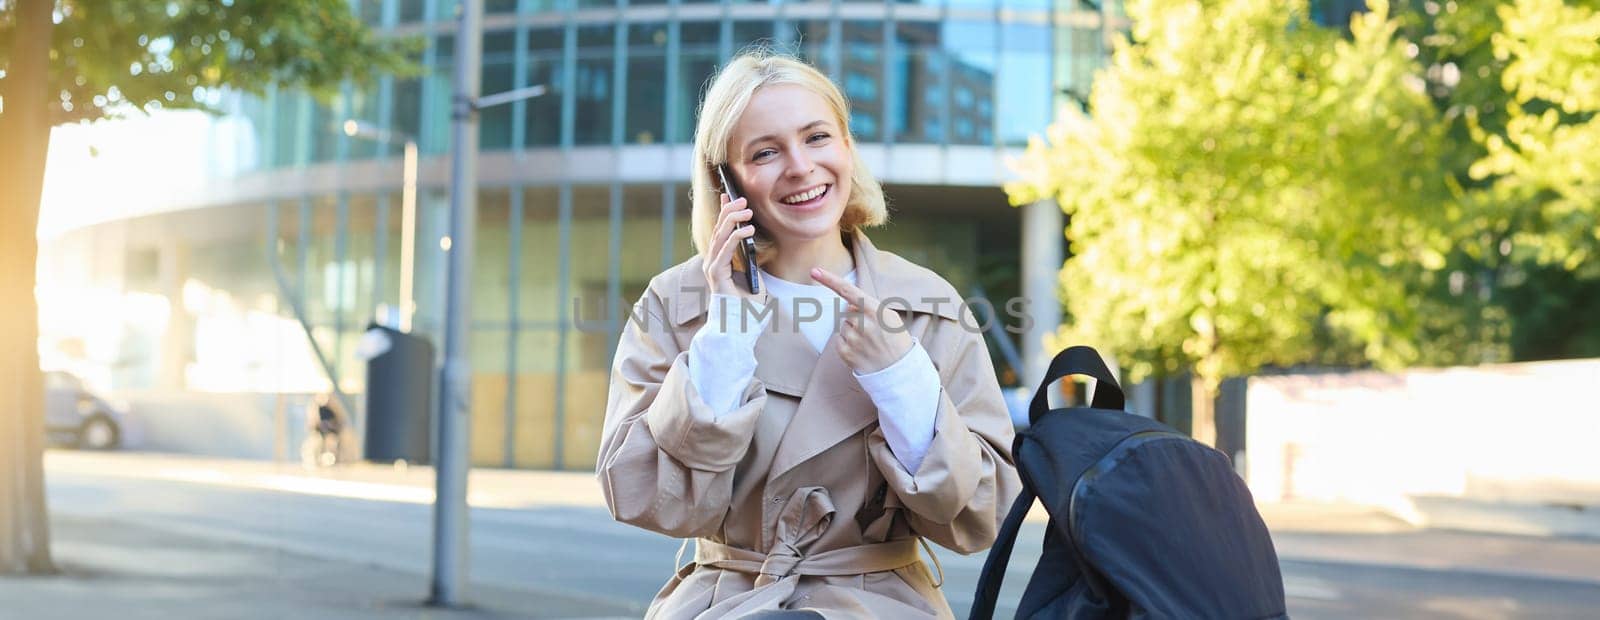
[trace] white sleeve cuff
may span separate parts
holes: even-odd
[[[914,339],[912,348],[898,361],[888,367],[866,375],[854,374],[878,409],[880,425],[892,453],[911,474],[917,471],[933,439],[940,392],[942,388],[939,375],[925,349]]]
[[[688,361],[689,375],[696,389],[708,406],[719,416],[734,410],[739,404],[738,399],[753,378],[757,363],[754,351],[756,341],[771,319],[770,313],[760,317],[759,322],[749,313],[740,312],[741,298],[724,294],[712,294],[706,322],[691,340]]]

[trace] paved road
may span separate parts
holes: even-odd
[[[612,620],[638,617],[629,606],[608,606],[589,599],[573,599],[561,593],[523,588],[511,590],[476,584],[467,607],[443,608],[422,604],[429,587],[424,575],[322,557],[313,558],[284,550],[194,536],[118,521],[63,515],[59,511],[51,516],[52,550],[58,574],[0,578],[0,618],[7,620],[170,620],[174,618],[212,620],[532,620]]]
[[[1528,570],[1527,557],[1600,558],[1600,543],[1436,532],[1415,532],[1406,534],[1278,534],[1280,548],[1302,550],[1283,561],[1291,614],[1297,618],[1433,617],[1446,618],[1592,618],[1600,607],[1600,573],[1587,577],[1567,566]],[[423,503],[219,486],[211,484],[51,470],[48,477],[51,509],[59,515],[117,522],[268,547],[425,575],[430,558],[431,507]],[[641,611],[673,567],[678,541],[613,522],[604,509],[588,506],[555,506],[530,508],[473,508],[471,574],[474,583],[493,588],[553,592],[593,599],[596,609]],[[964,557],[941,550],[947,594],[958,615],[965,614],[983,556]],[[1037,556],[1042,525],[1028,523],[1014,556],[1003,600],[1015,602]],[[1457,568],[1449,554],[1488,548],[1525,559],[1521,569],[1502,571]],[[1364,555],[1337,551],[1375,547],[1384,552]],[[1399,560],[1364,564],[1359,557],[1387,557]],[[1334,560],[1304,559],[1307,553]],[[1001,618],[1013,610],[1002,606]]]

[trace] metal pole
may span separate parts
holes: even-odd
[[[414,296],[415,247],[417,176],[418,155],[416,141],[408,138],[404,145],[403,186],[402,195],[402,231],[400,265],[401,269],[399,291],[400,319],[399,331],[409,333],[412,329],[412,319],[416,306]]]
[[[454,73],[455,86],[451,109],[452,130],[448,272],[444,338],[445,359],[441,370],[437,445],[433,567],[431,603],[438,606],[457,606],[463,602],[468,570],[467,435],[470,400],[469,334],[471,261],[474,249],[477,136],[474,102],[479,94],[482,6],[477,0],[462,0],[459,7]]]

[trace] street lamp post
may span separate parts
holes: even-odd
[[[483,7],[479,0],[462,0],[458,5],[454,76],[454,94],[451,107],[451,169],[448,274],[444,327],[444,361],[440,370],[435,459],[435,496],[433,556],[429,604],[453,608],[463,603],[468,569],[468,417],[470,413],[470,358],[469,354],[470,282],[475,241],[476,205],[477,112],[481,109],[545,94],[546,87],[541,85],[480,97],[481,48]]]
[[[418,147],[414,138],[402,133],[379,129],[357,120],[351,119],[343,122],[343,130],[349,137],[360,137],[386,144],[401,144],[403,149],[402,217],[399,300],[400,307],[399,331],[410,333],[416,305],[414,297],[415,241]]]

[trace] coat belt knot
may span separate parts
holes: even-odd
[[[761,575],[758,579],[758,586],[763,582],[771,582],[786,577],[792,573],[802,560],[802,555],[798,548],[787,542],[780,542],[774,546],[765,558],[761,565],[760,570]]]
[[[919,562],[916,537],[819,551],[810,549],[828,528],[836,511],[824,487],[805,487],[795,491],[784,505],[775,529],[775,539],[766,554],[719,543],[703,538],[696,540],[696,564],[757,575],[754,585],[757,589],[802,575],[817,576],[854,575],[893,570]]]

